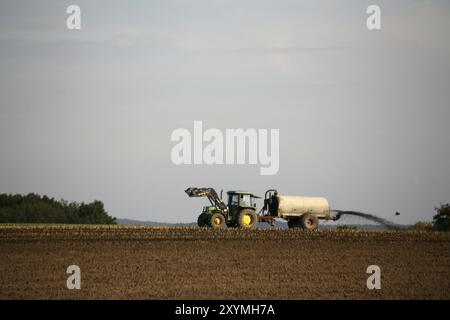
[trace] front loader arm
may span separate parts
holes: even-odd
[[[211,204],[212,205],[217,207],[223,214],[227,214],[228,208],[224,202],[220,198],[214,188],[201,188],[191,187],[185,190],[186,194],[190,197],[207,197]]]

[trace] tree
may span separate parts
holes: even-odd
[[[0,223],[75,223],[98,224],[116,224],[116,220],[107,213],[102,202],[97,200],[88,204],[72,202],[70,203],[64,200],[58,201],[52,198],[31,193],[25,196],[18,194],[14,195],[0,194]]]
[[[445,231],[450,231],[450,206],[447,202],[447,204],[441,204],[441,206],[440,207],[436,207],[435,209],[437,213],[433,218],[433,226],[436,230]]]

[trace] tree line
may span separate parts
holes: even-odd
[[[14,194],[16,195],[6,194],[0,194],[0,223],[54,223],[77,224],[116,224],[116,218],[109,215],[105,209],[104,204],[100,201],[96,200],[90,203],[84,203],[70,202],[63,200],[56,200],[45,195],[41,196],[35,193],[31,193],[27,195]]]

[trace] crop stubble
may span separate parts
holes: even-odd
[[[391,231],[382,232],[322,230],[311,232],[300,230],[275,229],[239,230],[232,229],[218,230],[191,228],[52,226],[0,226],[0,298],[63,299],[276,299],[412,299],[426,298],[450,299],[450,233]],[[366,267],[373,264],[380,266],[382,273],[382,290],[368,290],[366,286]],[[81,290],[67,290],[66,285],[66,269],[71,263],[81,267]]]

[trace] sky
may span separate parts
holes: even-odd
[[[404,224],[433,219],[434,207],[450,201],[450,25],[450,1],[304,1],[230,0],[98,1],[0,1],[0,193],[36,193],[78,202],[103,201],[108,212],[115,217],[166,222],[194,222],[207,199],[189,199],[183,191],[188,187],[213,187],[217,190],[245,189],[262,196],[265,190],[275,188],[284,195],[326,196],[332,208],[365,211]],[[170,155],[175,143],[170,139],[173,131],[181,127],[192,131],[194,120],[202,121],[205,128],[230,129],[240,128],[280,129],[280,167],[277,175],[261,176],[257,165],[173,165]],[[366,9],[371,3],[381,7],[381,30],[371,31],[366,28]],[[81,7],[81,30],[68,30],[66,9],[71,3]]]

